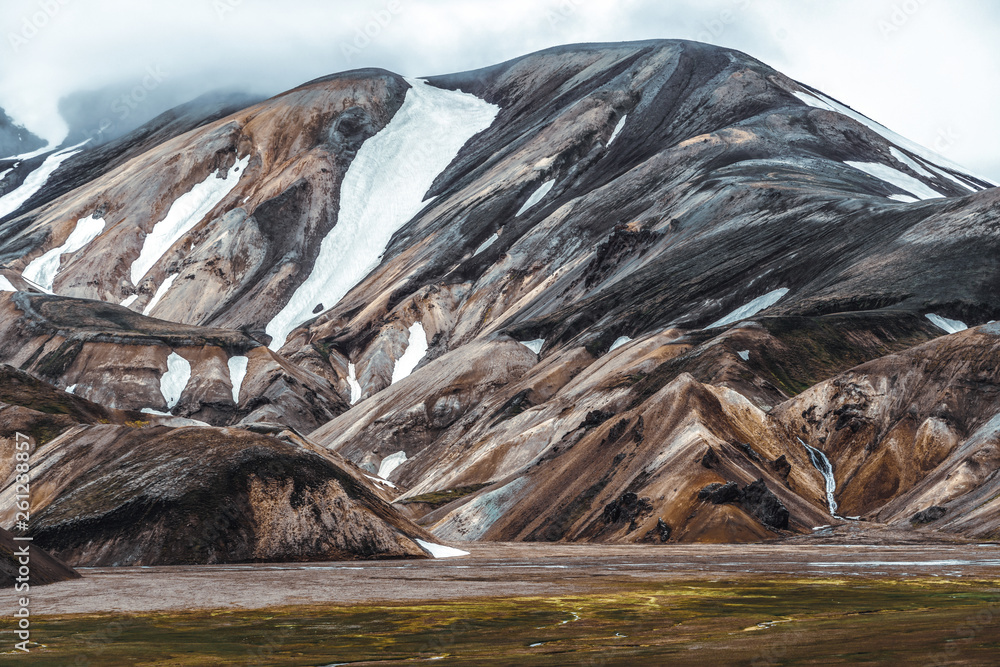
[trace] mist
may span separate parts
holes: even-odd
[[[53,144],[104,128],[105,138],[120,135],[165,110],[212,90],[240,91],[253,96],[270,96],[319,76],[360,67],[380,67],[406,75],[425,76],[483,67],[558,44],[664,38],[694,39],[739,49],[838,99],[904,135],[984,175],[1000,181],[1000,157],[990,131],[1000,108],[998,35],[1000,8],[972,0],[933,2],[929,0],[849,0],[833,3],[816,0],[626,0],[612,4],[595,0],[512,1],[500,6],[450,0],[377,0],[366,2],[231,0],[176,0],[167,4],[150,0],[14,0],[6,2],[0,21],[0,106],[16,121]]]

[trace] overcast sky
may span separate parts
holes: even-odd
[[[976,0],[553,0],[508,0],[502,4],[468,0],[169,0],[4,0],[0,17],[0,107],[40,136],[58,143],[68,131],[57,110],[58,99],[76,91],[114,86],[160,88],[159,95],[138,94],[137,106],[174,103],[218,87],[273,94],[318,76],[358,67],[379,66],[407,75],[439,74],[481,67],[550,46],[575,42],[684,37],[740,49],[850,105],[892,129],[1000,182],[997,120],[1000,114],[1000,4]]]

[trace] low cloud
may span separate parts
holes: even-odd
[[[135,105],[133,120],[218,88],[268,95],[333,72],[370,65],[409,75],[430,75],[483,67],[553,45],[576,42],[669,38],[695,39],[737,48],[837,98],[920,143],[941,149],[951,158],[1000,181],[1000,157],[988,137],[1000,106],[1000,92],[991,77],[1000,69],[1000,55],[995,48],[1000,8],[972,0],[847,0],[832,3],[819,0],[630,0],[613,3],[590,0],[515,0],[499,5],[463,0],[375,0],[356,2],[317,0],[174,0],[168,3],[109,0],[7,0],[0,23],[0,104],[17,120],[54,143],[62,140],[70,129],[58,110],[62,98],[108,100],[108,90],[125,96],[149,83],[149,71],[162,73],[164,79]]]

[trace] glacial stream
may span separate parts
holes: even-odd
[[[829,460],[823,452],[808,445],[801,438],[797,438],[801,444],[805,447],[814,466],[821,474],[824,477],[827,500],[830,514],[835,518],[842,519],[846,519],[837,514],[838,505],[835,499],[836,483],[832,465]]]

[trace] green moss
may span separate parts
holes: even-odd
[[[44,377],[53,378],[58,378],[71,366],[73,362],[82,350],[83,344],[81,341],[73,341],[67,340],[62,343],[58,349],[47,354],[37,363],[34,369],[36,373]]]
[[[947,649],[948,664],[994,664],[1000,645],[1000,625],[989,621],[998,599],[994,582],[873,581],[854,578],[849,580],[693,581],[638,585],[625,579],[596,583],[590,594],[509,598],[476,598],[417,604],[292,607],[254,611],[216,611],[118,615],[33,616],[32,638],[43,645],[32,649],[30,664],[46,666],[78,663],[107,665],[310,665],[375,661],[379,664],[401,664],[443,657],[448,665],[674,664],[697,665],[742,664],[923,664]]]
[[[436,491],[416,496],[399,501],[398,504],[426,504],[434,508],[442,506],[448,503],[471,494],[489,485],[489,483],[463,486],[445,490]]]

